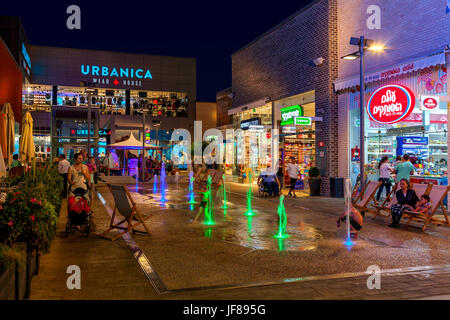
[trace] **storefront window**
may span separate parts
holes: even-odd
[[[24,110],[32,112],[33,111],[44,111],[49,112],[51,108],[52,96],[52,87],[44,85],[26,85],[22,94],[22,105]]]
[[[311,167],[315,165],[315,154],[316,150],[315,137],[315,120],[311,120],[310,125],[306,120],[305,124],[299,125],[295,123],[295,117],[301,116],[307,118],[315,118],[315,92],[311,91],[281,100],[275,102],[275,106],[278,116],[277,118],[280,129],[279,154],[281,161],[280,166],[285,168],[293,157],[299,166],[299,173],[298,188],[303,189],[305,186],[306,177]],[[285,185],[289,184],[289,177],[285,176]]]
[[[423,182],[447,185],[447,163],[448,159],[447,136],[447,103],[441,101],[433,111],[421,110],[421,100],[425,97],[434,97],[436,101],[447,93],[447,77],[446,70],[440,66],[436,66],[400,76],[369,84],[366,87],[366,106],[371,95],[379,88],[391,85],[400,85],[410,89],[415,97],[415,107],[407,117],[395,123],[385,124],[373,121],[365,110],[365,166],[365,172],[368,180],[378,180],[378,164],[383,156],[387,156],[393,165],[397,156],[409,155],[416,170],[409,181],[419,183]],[[359,111],[359,93],[354,88],[349,91],[350,121],[350,176],[354,185],[359,175],[360,130]]]
[[[188,98],[186,93],[163,92],[151,91],[131,91],[131,101],[132,113],[139,113],[143,110],[150,113],[151,116],[169,117],[187,117],[188,103]]]

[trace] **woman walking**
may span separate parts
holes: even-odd
[[[388,157],[384,156],[381,160],[378,167],[379,169],[379,179],[382,183],[377,193],[376,200],[377,201],[381,200],[380,199],[381,194],[384,188],[386,189],[386,196],[389,195],[391,187],[391,182],[390,178],[392,169],[391,168],[388,162]]]

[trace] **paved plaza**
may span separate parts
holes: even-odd
[[[336,228],[336,216],[344,210],[344,200],[311,196],[302,193],[298,198],[285,197],[288,238],[279,240],[274,237],[278,230],[277,198],[261,198],[254,194],[251,203],[255,216],[245,217],[247,202],[245,185],[227,182],[228,209],[223,210],[221,196],[214,197],[214,225],[203,225],[203,217],[193,224],[201,194],[196,192],[197,205],[188,205],[187,184],[169,185],[164,192],[150,183],[128,185],[128,189],[144,215],[153,215],[148,221],[152,237],[131,234],[114,242],[97,237],[108,227],[114,201],[106,185],[97,187],[99,196],[94,205],[96,230],[87,238],[79,232],[65,238],[63,234],[66,218],[63,210],[58,225],[58,237],[54,240],[50,253],[42,257],[40,274],[33,279],[31,299],[431,299],[448,299],[450,292],[450,232],[448,228],[432,226],[424,232],[415,227],[395,229],[388,228],[385,220],[381,218],[374,219],[369,215],[365,217],[363,228],[353,246],[346,246],[346,227]],[[81,290],[68,290],[66,284],[68,265],[78,265],[81,270]],[[378,266],[381,270],[381,290],[368,290],[366,269],[370,266]]]

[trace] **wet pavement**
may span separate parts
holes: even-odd
[[[366,218],[363,230],[353,246],[346,246],[346,227],[336,228],[336,215],[344,210],[342,199],[300,197],[296,199],[286,198],[285,203],[287,215],[287,232],[289,237],[277,240],[274,236],[278,230],[277,198],[252,198],[252,209],[256,215],[252,217],[246,217],[246,186],[228,182],[228,210],[221,209],[222,202],[220,197],[215,197],[214,209],[215,225],[204,225],[201,218],[197,223],[191,224],[198,210],[198,205],[188,205],[187,187],[180,186],[176,191],[171,185],[162,193],[160,189],[155,190],[153,185],[129,185],[129,190],[143,213],[154,214],[149,223],[153,238],[134,236],[136,243],[148,257],[168,290],[214,286],[232,286],[263,282],[280,281],[310,276],[366,271],[369,266],[376,265],[383,269],[409,267],[446,265],[450,260],[450,239],[448,230],[441,228],[430,228],[425,234],[414,228],[391,230],[383,219]],[[108,193],[103,193],[108,204],[113,200]],[[197,192],[195,201],[200,202],[201,195]]]
[[[153,184],[127,186],[142,213],[154,215],[148,220],[151,237],[133,235],[126,241],[121,239],[113,242],[96,237],[108,227],[113,200],[106,186],[99,186],[100,197],[106,204],[97,201],[95,207],[96,230],[88,240],[78,233],[68,238],[58,237],[52,243],[51,252],[42,258],[40,274],[32,282],[32,299],[334,299],[407,299],[440,297],[444,299],[450,292],[450,278],[449,253],[450,230],[442,227],[430,227],[424,234],[418,229],[390,229],[383,219],[366,217],[359,237],[352,248],[344,245],[346,238],[345,228],[336,229],[336,217],[345,207],[342,199],[302,197],[285,199],[288,238],[279,240],[274,237],[278,230],[278,199],[253,197],[252,208],[257,215],[250,217],[245,216],[247,186],[228,182],[228,209],[224,211],[220,197],[215,198],[215,225],[209,226],[202,224],[202,218],[195,224],[191,223],[197,212],[201,195],[196,192],[196,205],[189,205],[186,185],[173,186],[169,185],[162,196],[161,190],[153,190]],[[68,275],[64,272],[69,264],[79,264],[83,274],[82,290],[68,290],[65,284]],[[382,290],[368,290],[366,284],[367,277],[365,273],[369,265],[378,265],[383,271]],[[58,224],[59,233],[64,228],[65,219],[63,213]]]

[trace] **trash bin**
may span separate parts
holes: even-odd
[[[330,177],[330,196],[336,198],[343,198],[344,196],[344,192],[343,183],[344,179],[342,178],[336,178]]]

